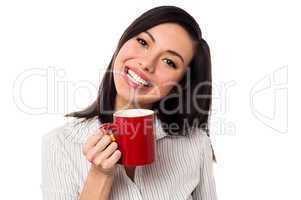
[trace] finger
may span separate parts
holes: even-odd
[[[111,142],[111,137],[108,135],[104,135],[98,142],[95,146],[88,150],[87,154],[86,155],[86,156],[89,161],[93,161],[93,160],[97,154],[98,153],[104,150]]]
[[[83,150],[83,154],[84,152],[85,156],[89,149],[90,149],[95,146],[98,142],[103,136],[104,134],[103,130],[99,129],[93,134],[94,135],[89,136],[85,144]]]
[[[111,135],[106,135],[108,134],[104,135],[101,139],[102,140],[99,140],[97,144],[96,144],[94,148],[99,152],[99,151],[103,151],[112,141],[111,137],[109,136]]]
[[[93,161],[94,164],[96,165],[100,165],[102,161],[110,157],[115,151],[118,147],[118,144],[116,142],[112,142],[105,150],[100,153],[97,154],[99,155],[96,155]]]
[[[107,169],[108,169],[114,166],[118,161],[121,157],[121,153],[120,150],[117,149],[109,158],[104,160],[102,163],[102,168]]]

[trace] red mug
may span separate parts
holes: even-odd
[[[113,123],[103,123],[100,127],[110,131],[116,139],[118,145],[118,149],[121,151],[122,155],[118,163],[127,166],[134,166],[151,164],[155,159],[155,137],[154,133],[155,129],[155,118],[154,111],[146,109],[127,109],[118,111],[113,114]]]

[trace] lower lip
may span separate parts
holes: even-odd
[[[152,87],[147,87],[140,84],[138,84],[132,81],[128,76],[127,72],[124,71],[123,75],[125,80],[130,87],[136,89],[140,91],[146,91],[150,89]]]

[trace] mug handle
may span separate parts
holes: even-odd
[[[114,135],[117,129],[116,124],[112,123],[104,123],[102,124],[101,124],[99,128],[104,128],[102,129],[108,130],[109,133],[108,134],[111,138],[112,142],[115,142],[116,141],[116,137]]]

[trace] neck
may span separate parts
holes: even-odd
[[[142,108],[146,109],[150,109],[152,106],[152,104],[140,104],[136,102],[129,102],[118,95],[116,95],[115,102],[115,111],[126,109]]]

